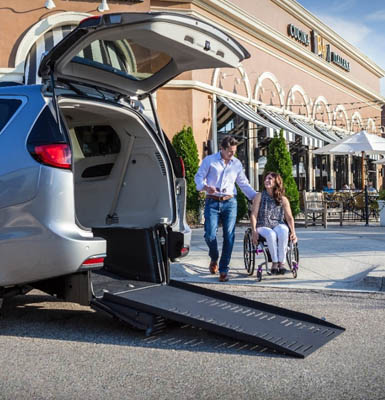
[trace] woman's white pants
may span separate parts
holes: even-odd
[[[271,258],[273,263],[279,262],[284,263],[285,261],[287,246],[288,242],[289,230],[288,225],[280,224],[274,228],[262,227],[257,227],[258,234],[265,238],[270,252]]]

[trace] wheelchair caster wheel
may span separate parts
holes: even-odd
[[[257,271],[256,278],[257,276],[257,280],[259,283],[262,279],[262,271]]]

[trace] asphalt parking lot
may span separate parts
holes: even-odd
[[[384,310],[385,304],[385,292],[366,293],[342,291],[310,290],[217,285],[217,289],[321,317],[346,328],[345,332],[303,360],[281,355],[187,326],[171,326],[162,333],[148,337],[88,308],[57,301],[38,292],[14,298],[5,303],[0,324],[0,342],[2,365],[0,372],[0,399],[231,399],[235,397],[242,399],[366,399],[377,400],[384,399],[385,371],[384,367],[385,349],[383,342],[385,326]]]
[[[220,284],[202,268],[207,267],[204,261],[199,265],[193,251],[185,261],[189,267],[173,266],[173,273],[183,279],[201,280],[199,284],[207,287],[312,315],[343,327],[346,331],[304,359],[298,359],[191,327],[172,324],[160,333],[149,337],[89,308],[58,301],[37,291],[9,299],[4,302],[0,324],[0,343],[2,366],[0,370],[0,399],[234,399],[350,399],[376,400],[385,399],[384,337],[385,325],[385,292],[364,284],[365,277],[374,269],[381,268],[383,232],[374,227],[366,230],[347,229],[341,235],[336,227],[327,231],[335,244],[345,233],[351,241],[364,237],[356,248],[357,253],[344,257],[352,260],[343,272],[334,271],[339,263],[328,265],[334,257],[327,253],[322,260],[318,260],[325,252],[321,238],[327,234],[323,231],[314,230],[317,245],[305,246],[305,242],[311,242],[309,231],[300,231],[303,265],[298,278],[283,277],[281,285],[265,279],[259,284],[239,271],[234,271],[230,284]],[[319,276],[323,264],[329,267],[322,272],[323,284],[317,284],[306,277],[310,274]],[[201,232],[197,232],[194,245],[199,245]],[[234,260],[234,270],[238,266],[236,250]],[[203,257],[203,248],[195,254]],[[298,287],[290,283],[302,280]],[[200,273],[191,277],[191,270]]]

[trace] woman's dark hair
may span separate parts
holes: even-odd
[[[285,189],[283,184],[283,180],[280,174],[279,174],[275,172],[267,172],[264,176],[263,182],[266,178],[269,175],[276,179],[275,180],[275,184],[273,188],[273,197],[277,205],[278,204],[282,204],[282,198],[285,194]]]
[[[237,146],[238,145],[238,141],[233,137],[229,135],[223,138],[220,145],[222,149],[226,149],[229,147],[233,146]]]

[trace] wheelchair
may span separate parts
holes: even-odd
[[[265,238],[259,235],[258,245],[254,245],[252,241],[252,231],[249,227],[245,232],[243,241],[244,261],[245,268],[249,276],[253,275],[255,268],[256,257],[260,254],[264,257],[264,261],[258,264],[256,273],[257,281],[261,281],[264,267],[267,274],[271,276],[271,268],[268,264],[272,262],[270,253]],[[297,278],[297,276],[299,265],[299,252],[297,243],[293,243],[289,238],[288,245],[286,254],[287,264],[294,278]]]

